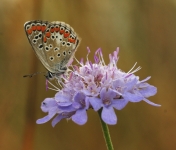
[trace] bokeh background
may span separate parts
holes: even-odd
[[[176,144],[176,61],[176,0],[169,0],[165,1],[157,0],[118,0],[106,0],[102,1],[98,0],[93,1],[81,0],[0,0],[0,98],[0,150],[66,150],[106,150],[106,149],[97,112],[90,110],[88,112],[88,121],[85,125],[80,126],[70,121],[63,120],[52,129],[51,122],[42,125],[38,125],[34,122],[45,115],[40,109],[41,102],[47,97],[54,97],[55,91],[45,91],[45,79],[42,75],[38,75],[32,78],[23,78],[23,75],[45,70],[35,55],[26,37],[23,26],[26,21],[38,19],[52,21],[64,21],[72,26],[82,39],[81,43],[76,54],[77,58],[85,57],[86,47],[89,46],[91,50],[90,60],[97,48],[101,47],[103,51],[106,63],[108,63],[108,54],[113,52],[117,47],[120,47],[120,58],[117,66],[127,73],[136,61],[143,68],[135,74],[142,80],[148,76],[152,76],[148,83],[157,86],[158,92],[156,96],[150,98],[151,101],[162,105],[162,107],[153,107],[144,102],[136,103],[129,103],[122,111],[116,111],[118,118],[118,124],[109,127],[115,150],[176,150]]]

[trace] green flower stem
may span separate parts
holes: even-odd
[[[107,150],[114,150],[113,145],[111,141],[111,138],[109,132],[108,125],[102,120],[101,115],[102,110],[101,108],[98,112],[99,115],[102,128],[102,129],[104,136],[107,148]]]

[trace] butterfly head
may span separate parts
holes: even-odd
[[[48,71],[46,75],[45,74],[46,79],[51,80],[56,79],[60,79],[60,76],[64,74],[67,70],[67,67],[63,67],[65,68],[61,68],[63,69],[55,73],[53,73],[49,71]]]

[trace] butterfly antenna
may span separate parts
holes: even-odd
[[[22,76],[25,77],[30,77],[30,78],[38,74],[45,73],[47,72],[37,72],[35,73]]]

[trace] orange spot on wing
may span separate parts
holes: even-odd
[[[75,43],[75,39],[70,38],[67,40],[71,43]]]
[[[42,32],[44,32],[46,28],[46,26],[42,26],[41,29]]]
[[[55,28],[53,28],[49,30],[51,31],[49,32],[53,33],[55,30]]]
[[[32,26],[32,30],[35,31],[37,27],[38,26]]]
[[[66,30],[60,30],[60,34],[63,34],[65,31]]]
[[[51,36],[50,32],[46,32],[46,34],[45,34],[47,38],[50,38],[50,34]]]
[[[54,29],[56,30],[55,31],[57,32],[61,29],[59,27]]]
[[[32,33],[32,29],[31,28],[27,30],[27,33],[30,35]]]
[[[37,25],[37,30],[40,31],[41,31],[42,27],[42,26]]]
[[[43,39],[43,40],[45,44],[47,40],[46,35]]]
[[[70,34],[71,33],[64,33],[64,38],[67,38]]]

